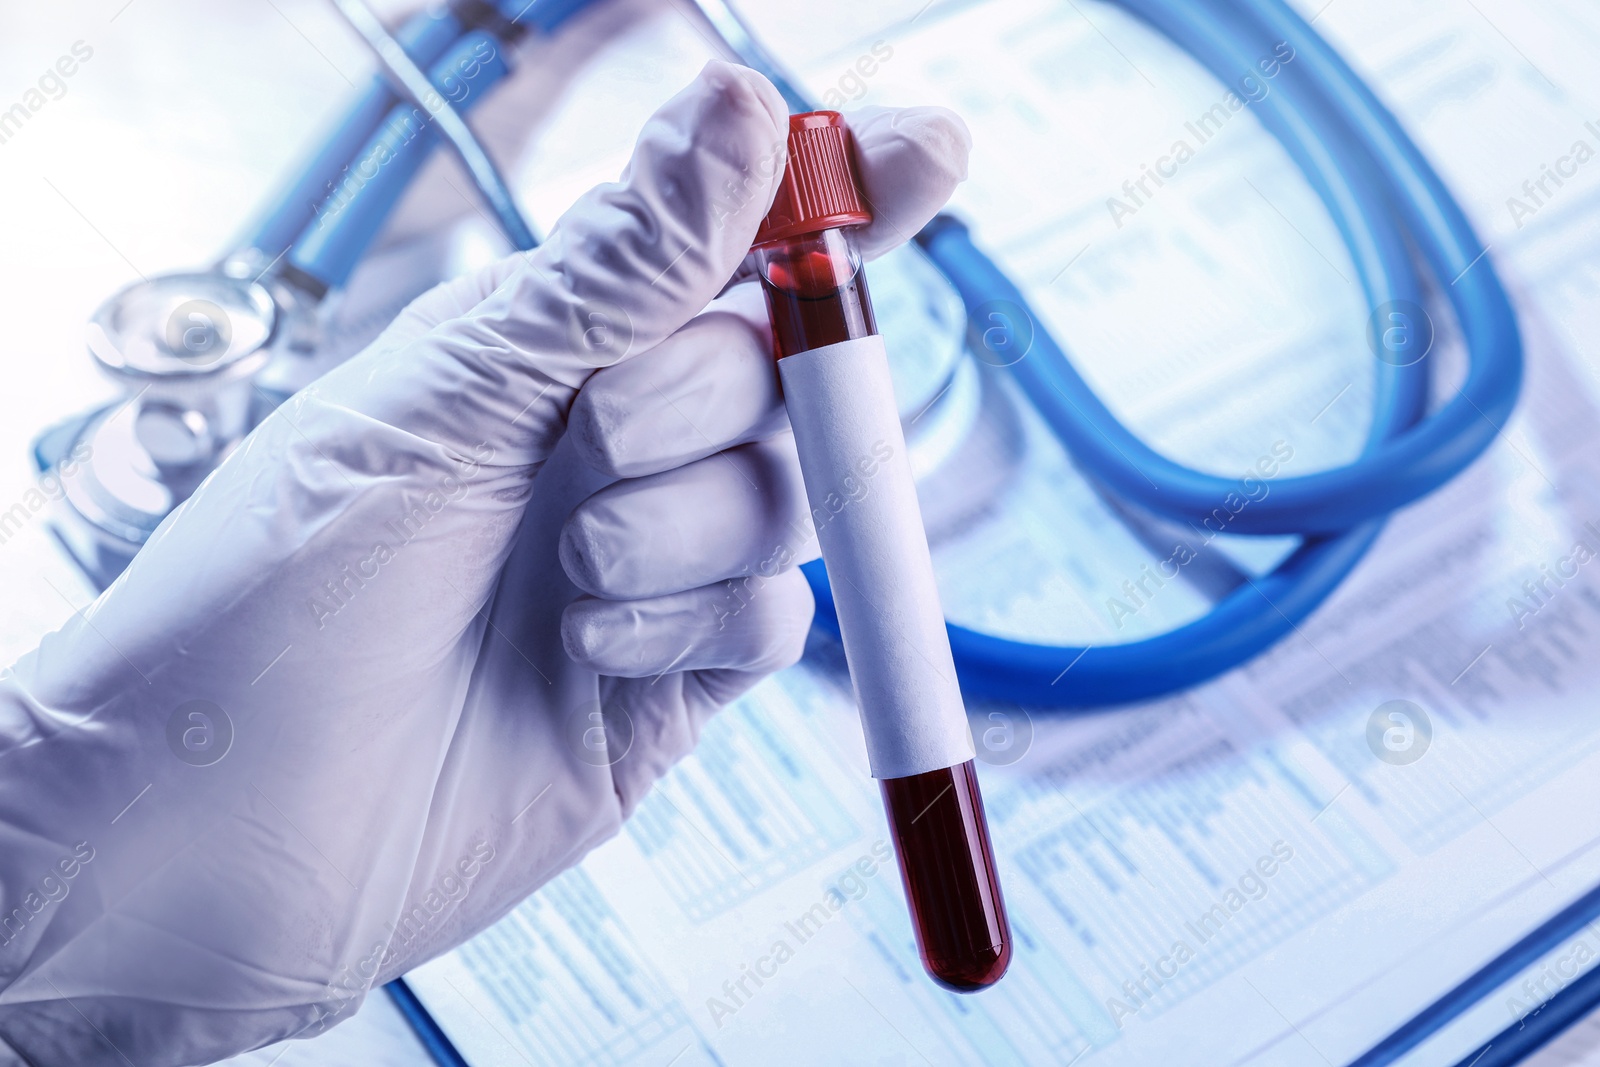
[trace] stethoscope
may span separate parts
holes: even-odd
[[[1244,662],[1292,631],[1347,576],[1376,539],[1388,514],[1436,489],[1471,463],[1502,430],[1520,391],[1522,360],[1517,322],[1505,291],[1459,206],[1391,114],[1310,26],[1280,0],[1118,0],[1229,83],[1286,40],[1298,58],[1254,109],[1306,175],[1344,236],[1373,314],[1368,333],[1377,360],[1373,418],[1365,449],[1351,464],[1317,473],[1274,478],[1269,492],[1242,505],[1239,481],[1183,467],[1138,440],[1093,393],[1017,287],[974,242],[964,222],[943,213],[915,236],[915,245],[949,282],[966,308],[967,345],[990,363],[1005,366],[1076,463],[1130,520],[1202,546],[1223,514],[1228,534],[1302,536],[1301,546],[1263,577],[1235,571],[1235,583],[1203,617],[1170,631],[1133,643],[1065,648],[1012,640],[951,624],[949,630],[962,685],[972,695],[1057,707],[1096,707],[1150,698],[1198,684]],[[345,282],[441,135],[462,160],[508,241],[524,251],[537,243],[504,183],[461,116],[508,75],[507,48],[528,31],[550,33],[593,0],[461,0],[413,17],[392,37],[358,0],[334,0],[385,67],[234,252],[209,270],[156,276],[115,293],[90,319],[90,355],[122,387],[125,398],[46,431],[34,444],[34,462],[42,473],[68,456],[88,456],[79,475],[65,480],[68,520],[53,527],[75,560],[102,587],[122,570],[159,523],[273,406],[321,373],[316,334],[317,306]],[[1469,372],[1456,395],[1428,415],[1431,335],[1413,249],[1449,302],[1469,352]],[[769,76],[794,111],[813,107],[724,0],[695,0],[700,12],[739,60]],[[804,567],[818,600],[817,624],[837,630],[826,574],[820,561]]]

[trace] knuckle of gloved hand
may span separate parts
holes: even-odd
[[[671,486],[656,480],[625,481],[591,497],[575,508],[562,529],[557,552],[571,582],[591,595],[613,600],[657,596],[683,586],[678,564],[685,557],[684,536],[679,526],[681,505]]]
[[[591,664],[609,649],[613,630],[606,603],[591,599],[579,598],[567,606],[561,617],[560,632],[564,649],[570,659],[579,664]]]
[[[602,371],[594,376],[580,391],[568,418],[568,430],[581,457],[592,468],[611,477],[629,477],[639,473],[630,443],[629,425],[640,420],[640,413],[631,398],[610,387],[612,378]]]
[[[558,557],[569,579],[581,590],[595,596],[606,596],[607,580],[614,560],[612,523],[608,523],[600,508],[592,507],[588,500],[576,509],[563,526],[558,543]]]

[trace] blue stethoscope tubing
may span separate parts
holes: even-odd
[[[1375,359],[1374,412],[1365,449],[1353,463],[1327,471],[1275,480],[1266,496],[1229,515],[1229,533],[1306,535],[1302,545],[1268,575],[1246,580],[1194,622],[1138,642],[1065,648],[1005,639],[952,624],[948,628],[963,689],[978,696],[1060,708],[1093,708],[1157,697],[1201,683],[1249,660],[1292,631],[1340,584],[1374,542],[1388,513],[1436,489],[1472,462],[1504,427],[1521,387],[1522,349],[1514,311],[1476,235],[1452,196],[1392,115],[1315,31],[1279,0],[1118,0],[1121,5],[1179,44],[1225,83],[1235,82],[1280,41],[1289,41],[1298,57],[1281,71],[1270,94],[1251,106],[1303,172],[1344,237],[1370,309],[1395,301],[1424,302],[1411,254],[1414,247],[1449,298],[1468,350],[1469,371],[1457,395],[1428,417],[1428,359],[1405,366]],[[1149,448],[1105,407],[1046,329],[1034,328],[1033,351],[1011,368],[1025,394],[1085,473],[1112,493],[1148,511],[1198,530],[1241,486],[1234,480],[1186,468]],[[940,219],[916,237],[971,309],[1000,299],[1028,308],[1027,299],[955,221]],[[836,629],[831,600],[813,566],[820,616]]]
[[[1523,358],[1515,314],[1481,244],[1450,193],[1387,109],[1312,28],[1279,0],[1119,0],[1122,6],[1180,45],[1227,84],[1248,73],[1283,40],[1297,52],[1253,109],[1305,174],[1344,238],[1369,307],[1425,301],[1413,248],[1447,295],[1468,349],[1469,370],[1457,395],[1428,416],[1429,360],[1404,365],[1375,359],[1374,412],[1365,448],[1354,462],[1331,470],[1273,480],[1267,495],[1228,515],[1227,533],[1304,536],[1301,545],[1274,570],[1242,582],[1196,621],[1141,641],[1093,646],[1055,646],[1008,639],[950,623],[949,632],[961,683],[972,696],[1059,708],[1100,708],[1184,690],[1242,664],[1290,633],[1337,588],[1376,540],[1387,514],[1433,491],[1471,463],[1504,427],[1519,392]],[[366,91],[248,241],[270,259],[282,252],[294,278],[317,293],[342,285],[437,138],[405,123],[410,108],[379,77]],[[1080,467],[1100,488],[1151,514],[1203,531],[1207,519],[1240,493],[1240,482],[1183,466],[1149,448],[1101,403],[1047,329],[1035,325],[1032,352],[1010,368],[1028,398]],[[401,30],[401,39],[462,111],[472,108],[509,71],[500,47],[484,62],[484,44],[500,42],[508,26],[551,31],[593,0],[502,0],[497,7],[481,2],[417,16]],[[1007,300],[1039,323],[1024,294],[975,243],[961,221],[941,214],[915,240],[973,311]],[[817,598],[818,624],[837,633],[837,618],[821,561],[804,566]],[[359,182],[335,216],[315,207]],[[349,167],[380,155],[386,161],[352,177]]]
[[[1283,0],[1117,0],[1122,6],[1182,47],[1226,84],[1244,76],[1282,40],[1297,51],[1253,110],[1299,166],[1343,236],[1369,307],[1425,299],[1413,252],[1440,283],[1466,342],[1469,369],[1457,394],[1429,415],[1429,364],[1375,361],[1374,414],[1361,456],[1341,468],[1273,480],[1268,495],[1229,515],[1228,533],[1303,536],[1302,544],[1272,572],[1244,582],[1194,622],[1143,641],[1094,647],[1048,646],[1008,640],[954,625],[948,627],[963,687],[973,695],[1062,708],[1093,708],[1155,697],[1195,685],[1246,661],[1290,632],[1338,586],[1377,539],[1387,515],[1434,490],[1472,463],[1502,430],[1517,400],[1522,374],[1521,342],[1511,303],[1462,210],[1400,125],[1335,52]],[[1084,472],[1103,489],[1154,515],[1201,528],[1239,483],[1179,465],[1144,445],[1103,405],[1029,307],[1027,299],[952,216],[939,216],[915,240],[957,290],[972,315],[1000,300],[1022,307],[1034,322],[1033,352],[1010,368],[1028,398]],[[406,123],[414,109],[376,77],[244,242],[269,261],[285,260],[290,278],[317,294],[342,285],[438,137]],[[470,109],[509,72],[502,48],[526,28],[550,32],[593,0],[464,0],[413,17],[398,34],[409,53],[460,110]],[[1362,1067],[1391,1062],[1425,1040],[1536,956],[1600,913],[1600,888],[1579,899],[1430,1006],[1358,1060]],[[1553,1034],[1600,997],[1600,982],[1577,982],[1515,1038],[1502,1034],[1494,1062],[1507,1064]],[[396,1002],[433,1028],[440,1063],[463,1062],[412,996],[397,985]],[[838,629],[821,563],[805,566],[817,598],[819,623]],[[382,166],[360,168],[382,150]]]

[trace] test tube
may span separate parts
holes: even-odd
[[[879,782],[923,965],[935,983],[958,992],[973,992],[998,982],[1010,962],[1011,939],[975,770],[973,745],[961,698],[882,339],[878,333],[853,229],[872,220],[860,188],[849,131],[838,112],[820,111],[790,117],[787,167],[772,207],[758,232],[752,249],[771,315],[777,364],[812,513],[830,580],[873,775]]]

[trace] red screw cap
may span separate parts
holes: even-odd
[[[818,111],[791,116],[787,146],[789,159],[771,209],[758,230],[752,246],[760,246],[832,228],[866,224],[873,220],[861,194],[851,134],[838,111]]]

